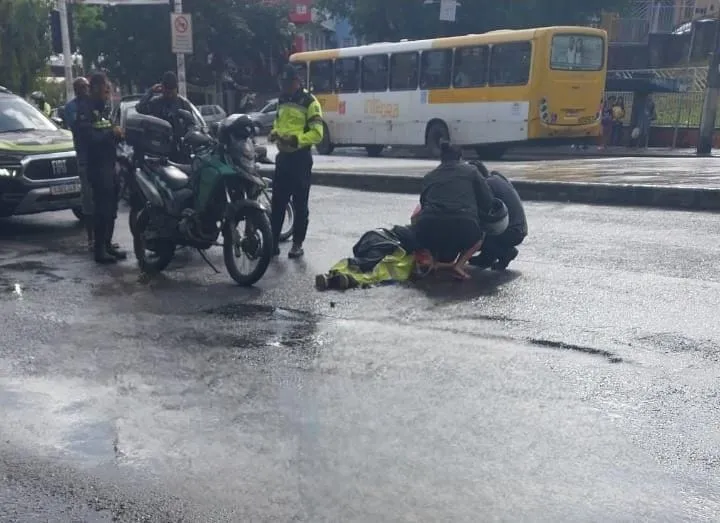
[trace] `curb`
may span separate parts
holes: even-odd
[[[672,186],[542,181],[516,180],[513,184],[523,200],[637,207],[648,207],[665,209],[704,211],[720,211],[720,188],[682,187]],[[359,173],[324,171],[313,171],[313,184],[323,186],[363,191],[402,194],[420,194],[422,178],[418,176],[398,175],[379,175],[364,173]],[[267,173],[271,178],[273,173]]]

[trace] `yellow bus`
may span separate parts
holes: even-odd
[[[336,146],[365,147],[369,155],[378,156],[386,146],[425,146],[432,156],[439,155],[439,142],[445,138],[455,144],[476,149],[482,159],[499,159],[509,146],[532,143],[578,143],[596,138],[601,132],[601,108],[606,76],[607,38],[604,30],[570,26],[496,31],[483,34],[393,43],[379,43],[349,48],[297,53],[289,57],[324,108],[327,137],[317,150],[322,154],[331,154]]]

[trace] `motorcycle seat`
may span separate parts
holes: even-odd
[[[158,168],[157,171],[161,178],[172,191],[178,190],[186,187],[189,183],[190,178],[184,171],[174,165],[169,165]]]
[[[189,175],[191,175],[193,170],[192,169],[192,165],[188,164],[177,163],[170,161],[168,161],[168,165],[176,168],[180,170]]]

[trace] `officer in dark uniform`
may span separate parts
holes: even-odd
[[[110,96],[110,84],[104,73],[94,73],[90,80],[90,95],[85,99],[79,100],[75,126],[80,147],[86,151],[87,174],[92,190],[94,213],[94,258],[97,263],[107,264],[126,259],[127,255],[113,244],[112,240],[117,213],[119,185],[115,169],[117,141],[122,137],[122,129],[113,126],[107,118],[107,103]]]
[[[297,70],[289,63],[283,69],[280,78],[281,95],[279,99],[277,115],[269,139],[277,145],[279,152],[276,158],[276,167],[273,185],[271,220],[275,244],[274,255],[279,255],[279,239],[288,203],[292,199],[296,212],[292,247],[288,254],[290,258],[298,258],[304,255],[303,246],[309,224],[309,210],[308,205],[313,162],[311,148],[322,141],[324,131],[321,106],[315,97],[303,88],[301,79]]]

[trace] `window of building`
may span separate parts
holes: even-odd
[[[427,51],[422,53],[421,60],[420,85],[421,89],[440,89],[450,87],[451,82],[452,64],[452,50],[436,50],[434,51]]]
[[[391,65],[390,70],[390,89],[394,91],[411,90],[416,90],[418,86],[418,73],[419,57],[417,52],[395,53],[390,58]]]
[[[342,93],[358,92],[360,83],[360,75],[359,58],[343,58],[335,60],[335,75],[336,91]]]
[[[388,55],[373,55],[362,57],[362,91],[367,92],[381,92],[387,90],[388,82]]]
[[[532,47],[530,42],[512,42],[514,43],[499,44],[492,47],[489,80],[489,85],[494,86],[502,86],[525,85],[529,82]]]
[[[489,59],[489,50],[488,46],[475,46],[471,47],[464,47],[455,49],[455,55],[453,73],[453,85],[457,88],[463,88],[483,86],[487,83],[487,75]]]
[[[333,92],[333,61],[330,60],[310,62],[310,88],[313,93],[329,93]]]

